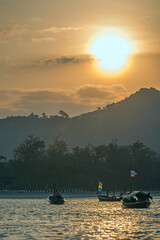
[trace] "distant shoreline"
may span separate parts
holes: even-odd
[[[52,193],[46,193],[48,192],[42,193],[37,192],[33,193],[35,192],[27,193],[29,192],[21,193],[2,193],[4,192],[0,193],[0,199],[12,199],[10,198],[17,199],[34,199],[32,198],[37,199],[44,199],[49,197],[47,196],[54,194]],[[96,193],[84,192],[86,193],[62,193],[63,197],[66,198],[78,198],[95,197],[97,196]]]
[[[0,192],[0,199],[47,199],[49,195],[53,195],[52,194],[51,192],[4,192]],[[97,194],[94,192],[71,192],[67,193],[62,193],[62,196],[65,198],[92,198],[97,197]],[[160,191],[149,191],[153,197],[160,196]],[[117,193],[116,195],[118,195]]]

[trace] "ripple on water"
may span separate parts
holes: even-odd
[[[70,199],[66,199],[65,205],[51,205],[44,199],[0,199],[1,208],[0,213],[1,218],[0,225],[0,239],[18,240],[29,239],[57,239],[55,240],[64,239],[132,239],[160,239],[160,211],[159,206],[160,200],[159,198],[155,199],[150,208],[146,209],[123,209],[120,202],[99,202],[97,198],[72,198]]]

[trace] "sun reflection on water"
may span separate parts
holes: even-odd
[[[94,239],[146,239],[147,235],[154,237],[148,239],[160,239],[160,211],[159,207],[160,199],[155,200],[149,209],[123,209],[120,202],[99,202],[97,198],[73,198],[71,199],[67,199],[64,205],[59,206],[55,205],[49,205],[46,199],[21,199],[17,201],[16,199],[11,200],[9,199],[0,199],[0,203],[2,207],[0,215],[1,216],[0,229],[0,238],[2,239],[5,237],[9,239],[54,239],[58,240],[65,239],[87,240]]]

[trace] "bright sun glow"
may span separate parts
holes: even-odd
[[[98,60],[97,64],[98,64],[100,68],[101,68],[109,73],[114,73],[124,69],[128,62],[129,56],[132,52],[132,44],[126,39],[118,35],[112,34],[105,34],[107,35],[103,35],[96,39],[94,43],[92,44],[90,52],[94,55],[96,60]]]

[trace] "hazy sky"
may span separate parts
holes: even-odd
[[[36,114],[40,114],[44,112],[48,115],[53,115],[58,114],[59,110],[64,110],[71,116],[94,110],[99,106],[102,107],[110,103],[121,100],[143,87],[154,87],[160,90],[160,83],[159,79],[160,71],[160,0],[49,0],[0,0],[0,101],[0,117],[4,117],[8,115],[27,115],[32,112]],[[111,32],[122,35],[134,46],[128,66],[122,72],[115,74],[108,74],[97,67],[97,61],[90,51],[90,47],[97,38]]]

